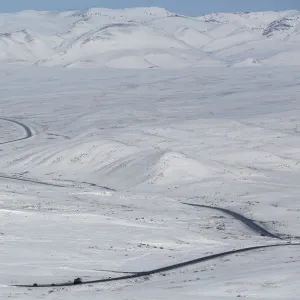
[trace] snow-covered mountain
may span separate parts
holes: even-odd
[[[21,63],[48,66],[79,67],[143,68],[173,68],[193,66],[229,66],[300,65],[300,11],[240,13],[214,13],[194,18],[176,14],[161,8],[153,7],[115,10],[96,8],[85,11],[50,12],[27,11],[11,14],[0,14],[0,63]]]

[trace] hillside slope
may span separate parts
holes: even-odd
[[[84,67],[134,68],[175,68],[193,66],[227,66],[300,65],[300,47],[300,11],[240,13],[215,13],[194,18],[176,14],[161,8],[153,7],[115,10],[96,8],[84,11],[52,12],[27,11],[11,14],[0,14],[0,63],[16,63],[35,64],[45,66]]]

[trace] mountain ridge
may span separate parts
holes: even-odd
[[[297,57],[298,51],[300,56],[300,11],[293,10],[276,12],[212,13],[197,17],[190,17],[174,13],[160,7],[144,7],[138,8],[117,9],[93,8],[81,11],[52,12],[28,10],[16,13],[0,14],[0,64],[9,63],[18,63],[43,66],[80,67],[137,68],[169,68],[219,66],[263,66],[300,65],[300,61]],[[293,52],[293,62],[289,61],[288,54]]]

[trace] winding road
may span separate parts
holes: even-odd
[[[235,249],[228,251],[210,255],[187,261],[182,262],[159,268],[135,273],[121,272],[126,275],[112,278],[112,277],[97,279],[99,280],[83,281],[78,278],[71,282],[43,284],[40,285],[36,283],[29,285],[12,285],[16,287],[35,288],[64,287],[78,285],[86,285],[109,282],[121,281],[147,277],[152,275],[159,274],[197,264],[219,258],[232,255],[270,248],[300,246],[300,243],[284,243],[278,244],[255,246],[239,249]],[[268,230],[259,225],[254,221],[236,212],[223,208],[205,205],[186,203],[181,203],[189,206],[215,210],[230,216],[241,222],[251,230],[261,236],[282,240],[281,237],[268,231]],[[32,130],[26,125],[18,121],[4,117],[0,117],[0,120],[13,123],[19,126],[24,132],[23,137],[9,141],[0,143],[0,145],[7,144],[31,138],[33,134]],[[35,180],[4,175],[0,174],[0,178],[40,184],[48,186],[63,187],[64,186]],[[96,187],[96,184],[90,184]]]
[[[288,243],[273,244],[269,245],[254,246],[240,249],[235,249],[228,251],[210,255],[187,261],[151,270],[144,271],[138,272],[119,272],[127,275],[116,277],[103,278],[96,280],[87,281],[83,281],[80,279],[76,279],[72,282],[55,283],[45,284],[40,284],[35,283],[31,285],[14,285],[15,287],[38,288],[60,287],[64,287],[78,285],[86,285],[127,280],[147,277],[152,275],[159,274],[169,271],[178,269],[197,264],[219,258],[227,256],[269,248],[293,246],[300,246],[300,243]],[[249,219],[242,215],[228,209],[204,205],[195,204],[187,203],[182,203],[182,204],[190,206],[203,208],[216,210],[231,216],[246,225],[250,229],[254,232],[262,236],[278,239],[282,239],[282,238],[268,231],[264,228],[257,224],[253,220]]]
[[[300,244],[294,243],[296,244],[274,244],[270,245],[256,246],[234,250],[229,251],[210,255],[187,261],[155,269],[142,272],[134,273],[134,274],[111,278],[111,277],[99,279],[100,280],[82,281],[77,281],[76,279],[72,282],[44,284],[39,285],[35,283],[31,285],[12,285],[16,287],[37,288],[62,287],[81,285],[87,285],[101,283],[121,281],[139,278],[147,277],[152,275],[159,274],[169,271],[174,270],[193,265],[208,261],[219,258],[236,254],[249,252],[262,249],[272,248],[279,247],[296,246],[300,246]]]
[[[1,120],[12,123],[17,125],[24,131],[24,135],[20,138],[4,142],[1,142],[0,145],[13,143],[31,138],[33,136],[33,132],[31,128],[25,124],[15,120],[5,117],[0,117],[0,121]],[[43,185],[59,187],[64,187],[64,186],[56,184],[48,183],[32,179],[20,178],[18,177],[1,174],[0,173],[0,178],[4,179],[8,179],[16,181],[28,182]]]
[[[242,215],[236,212],[232,211],[228,209],[218,207],[203,205],[187,203],[181,203],[183,204],[195,207],[197,207],[215,210],[219,211],[223,213],[231,216],[235,219],[238,220],[248,227],[249,229],[258,234],[262,236],[263,236],[276,239],[282,239],[281,237],[270,232],[261,226],[259,225],[254,221],[250,219],[249,219]]]
[[[1,120],[12,123],[17,125],[24,131],[24,135],[22,137],[12,140],[4,142],[1,142],[0,145],[13,143],[14,142],[25,140],[31,138],[33,136],[33,132],[30,127],[18,121],[8,118],[4,117],[0,117],[0,121]]]
[[[116,277],[101,278],[97,280],[83,281],[79,278],[76,279],[72,282],[68,282],[43,284],[39,284],[35,283],[30,285],[12,285],[16,287],[35,288],[64,287],[79,285],[85,285],[96,284],[100,283],[122,281],[127,280],[147,277],[152,275],[159,274],[169,271],[183,268],[189,266],[198,264],[204,262],[223,257],[232,255],[254,251],[262,249],[272,248],[279,247],[283,247],[300,246],[300,243],[292,243],[288,242],[284,244],[280,243],[276,244],[255,246],[239,249],[235,249],[228,251],[210,255],[187,261],[182,262],[159,268],[151,270],[143,271],[134,273],[130,272],[119,272],[127,275]],[[241,222],[245,225],[251,230],[261,236],[282,240],[282,238],[270,232],[256,223],[256,222],[236,212],[232,211],[228,209],[205,205],[194,204],[190,203],[182,203],[182,204],[190,206],[216,210],[228,215]]]
[[[24,131],[24,135],[22,137],[12,140],[4,142],[1,142],[0,145],[8,144],[24,140],[31,138],[34,134],[31,128],[25,124],[10,118],[4,117],[0,117],[0,121],[1,120],[12,123],[17,125]],[[0,174],[0,178],[13,180],[15,181],[28,182],[41,185],[57,187],[65,187],[67,186],[51,183],[45,182],[37,180],[27,178],[12,176],[7,175],[3,174]],[[81,183],[89,185],[95,187],[97,187],[110,191],[115,191],[117,190],[111,188],[98,185],[93,183],[83,182]]]

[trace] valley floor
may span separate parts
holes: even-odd
[[[227,69],[223,68],[167,70],[115,70],[63,69],[7,65],[0,68],[1,119],[0,128],[0,299],[113,299],[233,299],[300,299],[299,247],[286,244],[300,242],[300,204],[299,200],[300,160],[299,68],[251,68]],[[49,284],[72,281],[79,276],[84,282],[122,276],[132,272],[142,272],[236,249],[272,244],[285,244],[284,247],[263,249],[235,254],[148,276],[115,282],[65,287],[22,288],[11,285]],[[234,215],[210,207],[224,208],[237,213],[273,235],[267,236]],[[184,203],[202,205],[190,206]]]

